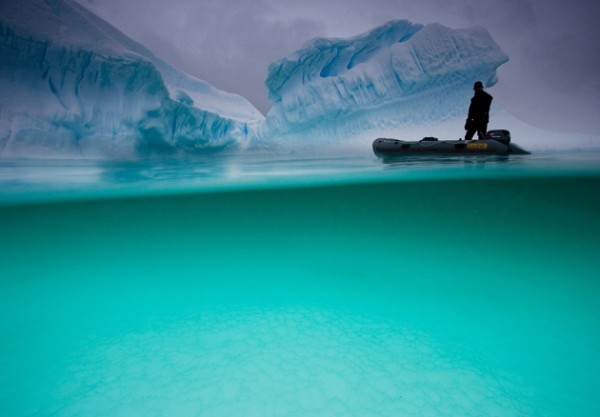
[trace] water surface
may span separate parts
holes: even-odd
[[[600,283],[599,239],[600,174],[598,154],[569,154],[546,154],[515,158],[412,160],[386,163],[371,157],[291,159],[240,158],[176,161],[5,161],[0,164],[0,416],[295,416],[318,415],[373,416],[600,416]]]

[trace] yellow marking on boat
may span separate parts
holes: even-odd
[[[488,146],[488,144],[486,143],[469,143],[468,145],[467,143],[467,148],[473,150],[487,150]]]

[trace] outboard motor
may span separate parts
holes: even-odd
[[[510,144],[511,138],[509,130],[499,129],[497,130],[490,130],[487,132],[486,139],[490,139],[504,144],[508,146]]]

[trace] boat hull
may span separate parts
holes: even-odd
[[[471,141],[459,140],[449,141],[429,140],[425,139],[420,141],[404,141],[396,139],[386,138],[378,138],[373,143],[373,150],[375,154],[380,157],[394,157],[428,155],[497,155],[526,154],[530,153],[516,145],[511,143],[503,143],[494,139],[490,139]]]

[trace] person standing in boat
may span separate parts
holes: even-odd
[[[489,122],[489,111],[493,98],[491,95],[484,91],[482,81],[478,81],[474,83],[473,88],[475,92],[473,97],[472,97],[468,112],[468,116],[465,125],[466,134],[465,136],[465,140],[471,140],[476,132],[479,140],[485,139],[487,131],[487,126]]]

